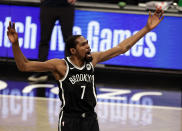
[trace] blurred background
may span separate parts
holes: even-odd
[[[115,0],[78,0],[75,4],[73,34],[81,34],[88,39],[90,45],[93,52],[98,51],[102,51],[113,47],[142,28],[146,24],[148,12],[149,10],[153,11],[157,7],[164,9],[165,13],[165,19],[157,28],[150,32],[143,38],[130,50],[124,54],[105,62],[98,64],[97,69],[102,70],[119,70],[116,74],[120,72],[128,73],[154,75],[156,74],[181,78],[182,68],[181,51],[182,47],[181,40],[182,28],[181,23],[182,21],[181,4],[180,0],[166,1],[127,0],[123,1]],[[39,0],[1,0],[0,9],[1,13],[0,20],[0,64],[7,68],[12,65],[15,66],[11,45],[6,35],[6,30],[9,20],[16,22],[16,28],[19,35],[19,40],[21,49],[27,58],[33,60],[39,60],[39,46],[41,29],[40,16],[40,8],[41,4]],[[54,27],[52,30],[49,43],[48,58],[46,59],[57,58],[64,58],[64,48],[65,46],[61,28],[62,28],[57,19]],[[2,67],[1,72],[8,71]],[[13,73],[15,71],[9,71]]]

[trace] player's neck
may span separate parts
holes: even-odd
[[[84,65],[84,61],[76,57],[72,56],[71,55],[70,59],[72,63],[79,67],[82,67]]]

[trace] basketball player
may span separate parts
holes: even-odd
[[[17,66],[20,71],[24,71],[29,72],[27,71],[44,72],[51,71],[58,82],[59,86],[59,96],[62,103],[61,109],[59,117],[59,122],[58,131],[99,131],[97,116],[94,110],[97,101],[96,98],[96,93],[94,79],[94,68],[97,63],[105,61],[117,56],[126,52],[141,38],[147,33],[153,29],[162,21],[163,17],[163,11],[158,8],[152,16],[149,11],[149,17],[146,25],[138,32],[117,45],[117,46],[105,51],[92,53],[88,42],[84,37],[80,35],[72,36],[68,39],[66,44],[68,45],[66,49],[70,56],[63,59],[54,59],[48,60],[44,62],[33,61],[29,61],[23,54],[20,49],[18,41],[18,35],[15,29],[15,23],[11,24],[10,21],[7,34],[12,45],[14,56]]]

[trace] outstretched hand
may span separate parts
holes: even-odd
[[[12,44],[14,44],[18,42],[18,35],[15,29],[15,23],[12,24],[10,20],[7,33],[9,39]]]
[[[165,17],[163,15],[164,11],[163,10],[158,8],[157,10],[156,8],[156,10],[153,15],[152,15],[150,11],[149,10],[149,15],[146,27],[150,30],[154,29],[163,19]]]

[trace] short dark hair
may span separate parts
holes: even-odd
[[[67,56],[71,56],[72,55],[70,51],[70,48],[76,48],[76,43],[77,45],[76,39],[82,36],[83,35],[74,35],[70,36],[66,41],[65,50],[65,55]]]

